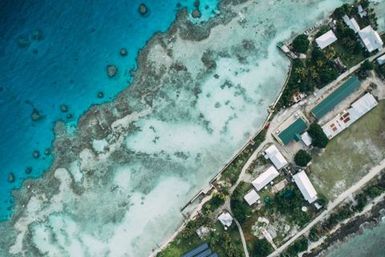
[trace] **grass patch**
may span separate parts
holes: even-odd
[[[325,151],[321,154],[313,158],[310,177],[318,191],[325,195],[329,200],[333,199],[352,185],[367,173],[368,169],[376,164],[385,157],[385,131],[384,127],[385,113],[385,101],[381,101],[377,107],[363,117],[350,127],[335,138],[330,141]]]
[[[226,169],[222,174],[221,179],[231,184],[231,185],[235,184],[238,179],[239,176],[243,166],[244,166],[252,154],[259,146],[265,139],[266,131],[266,129],[264,129],[252,140],[253,142],[246,147],[232,162]]]

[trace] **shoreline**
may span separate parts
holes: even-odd
[[[377,198],[380,200],[374,204],[372,202],[367,204],[365,208],[369,207],[368,209],[350,218],[346,221],[341,224],[337,229],[330,234],[326,236],[318,246],[303,254],[302,257],[324,257],[326,256],[337,247],[342,244],[347,242],[353,238],[362,234],[368,229],[372,229],[380,224],[385,216],[385,194],[383,194]],[[320,242],[319,241],[312,243],[316,244]]]

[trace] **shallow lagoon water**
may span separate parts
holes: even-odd
[[[78,118],[92,105],[112,100],[120,91],[128,86],[131,79],[130,70],[135,69],[137,52],[155,32],[166,30],[174,20],[177,10],[177,3],[187,7],[191,13],[194,0],[143,1],[138,0],[122,1],[113,1],[103,0],[93,3],[86,1],[10,1],[0,2],[0,161],[0,220],[10,217],[12,204],[11,190],[20,186],[26,178],[40,177],[52,161],[52,155],[45,155],[44,151],[52,145],[54,123],[58,120],[63,120],[70,126],[75,126]],[[217,6],[217,0],[201,1],[202,16],[199,21],[204,21],[213,16]],[[110,80],[106,74],[106,67],[110,63],[118,66],[118,75]],[[149,7],[150,13],[147,17],[141,17],[137,10],[141,1]],[[44,119],[35,122],[30,119],[34,108],[40,111]],[[15,173],[15,183],[8,183],[7,179],[10,172]],[[120,57],[119,52],[120,48],[126,48],[128,52],[127,57]],[[69,106],[68,112],[64,113],[59,110],[62,103]],[[32,154],[35,149],[41,153],[38,159],[33,158]],[[101,100],[96,96],[100,90],[105,94]],[[31,174],[24,173],[27,166],[32,168]],[[74,117],[67,119],[69,113]]]
[[[36,191],[29,200],[22,215],[6,231],[5,235],[15,235],[16,238],[0,238],[0,252],[17,255],[24,251],[37,251],[48,256],[73,256],[75,252],[79,256],[148,256],[154,248],[173,233],[184,218],[178,211],[194,194],[203,187],[260,126],[267,114],[267,108],[275,99],[285,79],[289,63],[276,47],[277,43],[314,24],[343,2],[331,0],[298,2],[299,1],[251,1],[247,9],[235,8],[236,17],[227,25],[219,25],[212,30],[209,38],[198,42],[178,38],[174,41],[171,58],[161,45],[153,45],[149,52],[149,59],[156,68],[168,70],[155,85],[162,85],[153,95],[151,109],[131,116],[134,128],[118,145],[110,146],[126,158],[119,158],[119,154],[103,154],[95,156],[94,152],[86,148],[80,153],[78,159],[66,167],[52,171],[60,186],[53,192]],[[205,75],[201,57],[205,50],[211,50],[215,55],[216,67],[212,74]],[[170,68],[177,61],[189,72],[183,77]],[[97,152],[105,143],[99,139],[91,143]],[[84,190],[80,195],[72,189],[71,183],[75,183]],[[53,195],[47,200],[46,195]]]

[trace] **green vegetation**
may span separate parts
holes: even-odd
[[[252,249],[251,254],[252,257],[265,257],[269,255],[269,254],[273,252],[273,249],[266,239],[259,239],[254,241]]]
[[[206,203],[205,204],[202,209],[203,214],[207,215],[213,212],[225,203],[225,195],[222,193],[215,193],[211,199]]]
[[[303,34],[302,34],[298,36],[293,40],[292,45],[295,51],[301,53],[306,53],[309,47],[310,42],[309,41],[307,36]]]
[[[246,221],[247,217],[251,216],[251,209],[244,200],[243,198],[246,193],[251,189],[251,185],[247,183],[243,182],[242,181],[234,191],[231,197],[230,203],[233,214],[238,221],[242,224]]]
[[[239,233],[235,225],[231,226],[227,232],[219,222],[214,223],[208,218],[202,216],[193,221],[190,221],[184,230],[180,233],[178,235],[175,240],[171,242],[167,248],[157,255],[157,257],[179,257],[204,242],[208,242],[213,251],[217,252],[220,257],[238,257],[243,256],[242,244]],[[206,226],[212,229],[212,230],[204,241],[197,236],[196,231],[202,225]]]
[[[308,132],[312,139],[312,145],[319,148],[325,148],[329,141],[327,137],[323,131],[320,125],[316,123],[312,123],[314,124],[311,124],[308,130]]]
[[[227,182],[231,185],[235,184],[238,178],[242,168],[245,164],[252,154],[265,139],[266,131],[266,129],[263,129],[242,152],[238,155],[226,169],[222,174],[221,180],[223,180]]]
[[[367,60],[361,64],[360,69],[358,73],[358,75],[360,79],[364,79],[368,77],[369,75],[369,71],[373,70],[375,68],[374,64],[370,62]]]
[[[313,156],[312,163],[310,167],[312,172],[308,175],[313,183],[317,191],[325,195],[330,200],[336,197],[361,178],[373,166],[385,157],[385,135],[384,131],[385,109],[385,101],[380,101],[378,106],[360,119],[332,140],[322,154]]]
[[[304,206],[308,206],[300,192],[297,187],[296,188],[293,184],[289,185],[283,190],[275,195],[265,206],[269,213],[275,213],[277,212],[286,217],[289,222],[296,224],[302,227],[304,225],[310,221],[312,216],[309,209],[307,212],[304,212],[300,209]]]
[[[294,157],[294,162],[295,160],[296,165],[304,167],[310,162],[312,158],[310,154],[304,150],[301,149],[296,153]]]
[[[302,235],[302,237],[296,240],[281,256],[284,257],[297,257],[298,253],[302,252],[307,250],[308,246],[308,240],[304,237]]]

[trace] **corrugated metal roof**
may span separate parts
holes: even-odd
[[[317,198],[317,193],[314,187],[310,181],[308,177],[304,171],[301,171],[293,176],[295,182],[305,199],[310,203],[314,202]]]
[[[289,143],[294,140],[296,140],[300,138],[300,134],[304,132],[306,130],[307,126],[306,122],[301,118],[299,118],[296,120],[288,127],[279,134],[278,137],[282,140],[283,144],[287,145]]]
[[[337,105],[353,92],[359,88],[361,84],[357,76],[352,76],[352,77],[348,79],[345,83],[338,88],[326,98],[311,111],[315,118],[319,119],[321,118],[330,111]]]
[[[255,179],[252,183],[254,187],[255,187],[257,191],[261,190],[263,188],[278,176],[279,176],[279,172],[272,166],[269,168]]]

